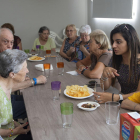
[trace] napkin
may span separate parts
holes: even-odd
[[[35,65],[35,67],[37,70],[44,71],[43,64],[39,64]],[[51,63],[50,68],[50,70],[53,70],[53,67]]]
[[[69,72],[65,72],[72,75],[80,75],[75,71],[67,71]]]

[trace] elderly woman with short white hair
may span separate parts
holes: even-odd
[[[77,46],[76,47],[76,55],[77,53],[76,57],[77,56],[76,58],[79,60],[81,60],[90,55],[89,50],[89,45],[90,37],[91,29],[89,25],[83,25],[82,27],[81,25],[80,32],[79,30],[80,34],[81,40]]]
[[[89,50],[89,46],[90,36],[89,34],[91,33],[91,29],[89,25],[85,25],[81,26],[79,33],[80,31],[80,35],[81,41],[77,42],[75,46],[76,47],[72,47],[70,48],[71,52],[70,54],[69,52],[69,54],[74,62],[76,62],[83,59],[88,56],[90,55]]]
[[[8,49],[0,53],[0,136],[5,140],[22,140],[20,139],[32,140],[30,132],[29,134],[30,129],[29,125],[25,130],[24,126],[25,128],[28,124],[29,123],[25,123],[21,125],[15,121],[13,121],[13,115],[11,101],[11,91],[13,87],[13,85],[17,83],[22,82],[25,80],[26,74],[27,73],[29,72],[27,68],[27,65],[26,60],[28,57],[26,53],[22,51],[15,49],[12,50]]]

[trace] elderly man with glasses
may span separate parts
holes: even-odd
[[[23,97],[21,96],[11,95],[11,99],[13,111],[13,118],[16,119],[21,118],[25,118],[27,117],[26,112],[26,110],[24,104]],[[0,31],[0,53],[8,49],[12,49],[13,48],[13,44],[14,40],[13,35],[11,30],[6,28],[1,28]],[[45,84],[47,80],[45,79],[47,78],[42,75],[41,75],[36,78],[30,79],[28,79],[22,82],[17,84],[16,82],[16,84],[12,90],[12,92],[17,90],[27,88],[31,86],[33,86],[37,84]]]

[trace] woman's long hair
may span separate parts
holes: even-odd
[[[120,33],[127,43],[127,44],[129,55],[128,60],[129,58],[129,82],[132,81],[131,76],[132,75],[134,74],[134,79],[133,83],[134,82],[138,80],[138,73],[137,69],[138,65],[138,59],[137,61],[138,55],[138,54],[140,51],[140,42],[136,31],[131,25],[127,24],[123,24],[119,25],[115,26],[116,27],[112,30],[110,36],[111,44],[112,46],[114,42],[113,39],[113,35],[117,33]],[[113,57],[112,64],[113,68],[116,68],[114,69],[119,70],[119,68],[122,62],[122,55],[116,55],[114,51],[113,52]],[[112,86],[115,82],[115,79],[113,79]]]

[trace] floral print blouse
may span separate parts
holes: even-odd
[[[6,94],[0,86],[0,129],[14,129],[13,113],[12,110],[11,100],[9,100]],[[4,140],[14,140],[17,136],[16,134],[15,136],[9,137],[3,137]]]

